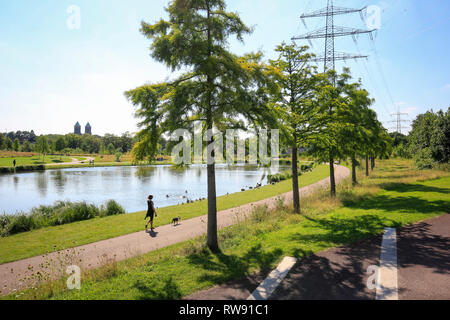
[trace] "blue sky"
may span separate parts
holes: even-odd
[[[76,121],[83,125],[89,121],[92,125],[94,134],[133,132],[137,130],[132,107],[124,97],[122,92],[150,81],[162,81],[171,75],[167,68],[151,60],[149,49],[150,43],[139,31],[141,20],[151,23],[166,15],[167,0],[0,0],[0,131],[33,130],[38,134],[58,133],[63,134],[71,132]],[[381,7],[381,27],[376,33],[373,41],[366,35],[359,36],[356,45],[351,37],[336,39],[336,51],[368,54],[370,59],[347,62],[355,78],[361,78],[364,85],[377,101],[374,107],[387,128],[392,126],[390,114],[398,110],[410,113],[405,119],[413,120],[415,116],[432,108],[437,109],[450,107],[450,35],[450,2],[446,0],[393,0],[389,1],[363,0],[335,0],[335,5],[356,8],[373,5]],[[302,13],[326,6],[326,0],[228,0],[228,10],[238,12],[245,23],[255,28],[254,34],[246,37],[244,45],[231,40],[231,49],[237,53],[262,50],[267,58],[275,58],[273,49],[283,41],[290,42],[291,37],[311,31],[324,25],[324,18],[307,19],[307,30],[299,18]],[[358,13],[353,15],[336,17],[336,25],[360,28],[368,28]],[[74,14],[67,11],[72,4],[80,9],[80,29],[70,30],[66,21]],[[319,54],[323,51],[323,40],[314,40],[312,51]],[[341,69],[344,63],[339,63],[336,68]],[[309,42],[298,42],[307,46]]]

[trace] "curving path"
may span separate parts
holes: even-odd
[[[58,163],[54,163],[46,164],[46,166],[56,166],[71,165],[75,165],[89,162],[95,160],[95,158],[91,157],[86,157],[86,159],[84,160],[79,160],[75,158],[71,158],[72,162]]]
[[[64,275],[68,266],[77,265],[83,270],[96,268],[113,261],[121,261],[204,235],[207,229],[207,216],[202,216],[183,221],[177,226],[168,225],[159,227],[153,232],[148,232],[143,231],[70,249],[0,265],[0,295],[5,295],[9,293],[33,286],[37,283],[39,277],[44,280],[53,279]],[[238,223],[243,220],[251,214],[255,206],[266,205],[270,208],[274,208],[279,198],[284,197],[286,203],[292,202],[292,191],[284,194],[245,205],[239,207],[218,212],[218,228],[222,229]],[[299,189],[302,197],[329,185],[329,178]],[[350,176],[350,170],[342,166],[336,166],[336,184]]]

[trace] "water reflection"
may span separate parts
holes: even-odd
[[[149,194],[155,195],[155,206],[163,207],[207,197],[207,173],[206,166],[200,165],[194,165],[187,168],[174,168],[170,166],[126,167],[92,168],[79,168],[55,170],[50,170],[42,172],[22,173],[14,175],[0,175],[0,212],[13,213],[19,211],[28,211],[33,207],[52,204],[57,200],[85,201],[99,205],[110,199],[118,201],[129,212],[141,211],[146,209],[146,199]],[[216,170],[217,196],[239,192],[243,188],[255,187],[259,183],[266,184],[270,169],[253,166],[239,166],[217,165]]]
[[[48,178],[46,174],[46,172],[38,172],[35,180],[36,182],[37,188],[42,197],[46,197],[47,193],[48,183]]]

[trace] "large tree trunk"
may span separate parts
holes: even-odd
[[[292,171],[293,193],[293,204],[295,213],[300,213],[300,194],[299,190],[298,173],[298,150],[296,138],[296,135],[294,135],[294,141],[292,145]]]
[[[213,252],[218,251],[219,247],[218,248],[217,225],[217,212],[216,193],[215,170],[215,164],[211,165],[208,165],[207,169],[208,191],[208,213],[207,236],[207,245]]]
[[[353,186],[357,185],[358,181],[357,183],[356,169],[357,163],[355,156],[353,156],[351,160],[352,162],[352,182]]]
[[[215,252],[219,251],[217,225],[217,208],[215,172],[215,156],[214,151],[210,152],[207,152],[208,156],[207,172],[208,188],[208,212],[207,235],[207,244],[211,251]],[[208,86],[208,98],[207,121],[207,129],[213,130],[214,125],[212,111],[212,101],[214,80],[209,74],[207,78]],[[212,45],[211,28],[209,24],[207,33],[208,41],[208,56],[212,56]],[[207,2],[207,19],[210,20],[210,16],[211,14],[209,2]],[[210,144],[215,140],[212,134]]]
[[[369,158],[366,154],[366,175],[368,178],[369,174]]]
[[[330,188],[331,196],[332,198],[336,197],[336,187],[335,176],[334,163],[334,159],[332,155],[330,153],[330,164],[329,162],[330,168]]]
[[[217,229],[217,205],[216,192],[215,169],[215,155],[214,150],[208,151],[207,154],[207,177],[208,199],[208,213],[207,236],[207,244],[211,251],[215,252],[219,250],[218,242]],[[207,126],[208,130],[211,130],[211,139],[208,143],[212,145],[214,141],[214,136],[212,135],[213,125],[212,115],[210,109],[207,116]]]

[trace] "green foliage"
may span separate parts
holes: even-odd
[[[9,150],[13,150],[13,142],[11,138],[7,137],[6,137],[5,141],[6,149]]]
[[[415,160],[419,168],[428,168],[434,164],[446,164],[450,162],[450,107],[445,114],[442,110],[436,113],[430,111],[417,117],[412,126],[412,130],[409,137],[409,149]]]
[[[433,158],[432,157],[432,153],[430,148],[426,148],[419,150],[417,154],[414,157],[415,162],[417,166],[420,170],[428,169],[432,169],[434,164]]]
[[[31,152],[33,149],[31,143],[27,140],[25,140],[22,146],[22,151],[25,152]]]
[[[121,158],[123,154],[121,152],[117,152],[116,154],[115,152],[115,160],[116,162],[120,162],[121,160]]]
[[[2,150],[6,148],[6,137],[2,134],[0,132],[0,150]]]
[[[106,216],[110,216],[122,214],[125,214],[125,211],[121,205],[114,200],[110,200],[105,204],[107,205],[102,205],[100,209],[100,216],[104,217]]]
[[[15,152],[19,151],[20,146],[20,142],[18,138],[16,138],[13,143],[13,147],[14,151],[17,151]]]
[[[42,154],[43,156],[50,151],[50,148],[49,143],[47,137],[43,136],[41,136],[37,138],[36,145],[36,151]]]
[[[399,144],[393,148],[393,153],[391,154],[395,157],[398,157],[406,159],[410,159],[411,157],[411,155],[407,147],[406,148],[404,144]]]
[[[60,136],[60,138],[59,136],[55,142],[55,149],[57,152],[61,152],[65,149],[67,144],[66,143],[66,139],[65,141],[64,137]]]

